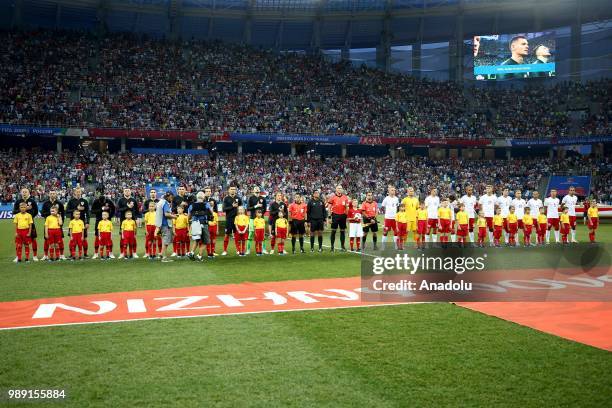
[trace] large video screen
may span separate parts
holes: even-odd
[[[501,80],[531,78],[543,78],[555,76],[555,32],[539,32],[538,33],[491,35],[474,36],[473,41],[473,63],[475,80]]]

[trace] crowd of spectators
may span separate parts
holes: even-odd
[[[59,124],[63,126],[174,129],[194,129],[213,132],[223,131],[375,135],[431,138],[540,137],[562,137],[572,133],[611,134],[610,79],[585,84],[565,83],[552,86],[531,86],[520,89],[494,88],[465,88],[453,82],[439,82],[362,67],[354,68],[348,61],[332,63],[319,56],[288,53],[281,54],[240,45],[193,41],[171,42],[138,38],[128,34],[114,34],[100,39],[90,34],[58,31],[10,32],[0,32],[0,122],[19,124]],[[589,109],[596,104],[599,108],[590,113],[582,128],[573,129],[565,103],[583,97]],[[473,106],[487,108],[474,110]]]
[[[189,155],[181,156],[132,154],[101,154],[93,152],[65,152],[61,154],[24,150],[20,151],[0,151],[0,202],[13,202],[22,187],[29,187],[36,200],[43,200],[51,189],[58,191],[60,199],[65,200],[71,196],[73,188],[78,185],[84,187],[90,197],[101,187],[113,199],[119,199],[124,187],[130,187],[141,203],[146,195],[146,184],[184,185],[189,193],[194,193],[211,186],[215,198],[222,199],[229,185],[237,185],[240,195],[248,195],[251,188],[256,185],[268,194],[278,191],[290,196],[294,193],[310,194],[317,189],[326,195],[333,194],[335,185],[341,184],[350,196],[363,200],[367,191],[372,191],[379,202],[385,196],[388,184],[396,186],[400,197],[404,195],[408,186],[414,187],[418,194],[424,196],[435,186],[441,196],[462,195],[467,184],[473,185],[476,193],[481,193],[487,184],[493,184],[497,192],[506,187],[512,191],[520,189],[525,197],[530,197],[533,191],[541,188],[548,175],[556,173],[596,175],[592,191],[603,203],[610,200],[610,177],[612,165],[609,159],[589,159],[569,157],[563,160],[538,158],[503,160],[462,160],[458,159],[432,160],[422,157],[399,158],[379,157],[323,157],[315,155],[288,156],[253,154],[219,154],[214,157]]]

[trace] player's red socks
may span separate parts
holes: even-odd
[[[589,236],[590,242],[595,242],[595,232],[593,231],[591,232],[589,232]]]
[[[350,250],[353,251],[354,249],[354,238],[352,237],[351,236],[349,242],[350,246]]]

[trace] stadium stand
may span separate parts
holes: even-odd
[[[280,54],[245,46],[210,42],[187,41],[174,43],[137,37],[131,34],[110,34],[102,39],[78,32],[41,30],[28,32],[1,32],[0,37],[0,122],[12,124],[58,125],[69,127],[99,127],[167,129],[193,129],[216,132],[260,132],[370,135],[438,139],[454,138],[477,139],[486,137],[511,138],[544,138],[583,135],[610,135],[612,110],[610,99],[611,81],[607,79],[584,83],[559,83],[553,86],[532,86],[521,88],[472,88],[465,90],[460,84],[447,81],[440,82],[389,73],[365,67],[355,68],[348,62],[330,63],[322,57],[290,53]],[[577,99],[599,108],[576,127],[570,117],[566,105]]]
[[[471,183],[477,192],[483,192],[485,184],[492,183],[497,191],[504,187],[523,190],[524,197],[529,197],[532,191],[538,189],[541,179],[552,173],[597,174],[593,192],[603,204],[610,201],[609,184],[612,164],[609,159],[569,157],[561,161],[539,158],[504,160],[432,160],[421,157],[396,159],[386,158],[356,157],[345,159],[339,157],[262,155],[258,154],[219,154],[213,158],[191,155],[182,156],[133,154],[102,154],[90,151],[56,153],[27,150],[0,152],[0,201],[4,203],[14,202],[22,186],[33,187],[32,195],[41,202],[51,190],[58,190],[61,201],[71,197],[71,188],[78,184],[86,187],[90,195],[100,186],[115,199],[120,198],[122,187],[130,187],[141,202],[144,196],[146,183],[167,182],[174,178],[194,193],[210,185],[217,199],[222,198],[230,184],[239,186],[239,195],[246,195],[250,187],[256,185],[269,194],[278,190],[288,195],[298,192],[309,194],[317,188],[326,194],[332,194],[335,184],[341,183],[348,193],[362,201],[366,191],[373,191],[377,200],[382,200],[388,184],[396,185],[400,196],[404,195],[406,187],[412,186],[422,195],[426,195],[430,188],[437,187],[441,195],[462,194],[465,186]]]

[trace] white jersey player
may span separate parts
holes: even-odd
[[[397,235],[396,216],[399,205],[399,199],[396,195],[396,189],[392,186],[388,186],[388,195],[382,200],[381,206],[384,210],[384,226],[382,240],[382,249],[384,250],[388,232],[391,230],[393,231],[394,239],[397,248]]]
[[[433,188],[428,196],[425,198],[424,203],[427,210],[428,218],[428,234],[425,236],[428,241],[430,233],[431,235],[432,242],[436,242],[437,238],[438,220],[438,209],[440,205],[440,200],[437,194],[437,189]]]
[[[477,203],[477,198],[473,194],[473,186],[466,186],[466,194],[460,198],[459,202],[465,206],[465,210],[468,215],[469,219],[469,235],[471,242],[474,242],[474,226],[476,213],[475,212],[475,207]]]
[[[550,192],[550,196],[545,199],[543,204],[546,209],[546,214],[548,222],[548,226],[546,234],[546,242],[549,243],[550,241],[550,230],[554,229],[556,243],[559,243],[559,211],[560,201],[557,196],[557,192],[554,188]]]
[[[522,193],[519,189],[515,192],[515,196],[511,203],[511,204],[515,209],[515,214],[518,220],[518,228],[523,230],[523,218],[525,214],[524,210],[527,205],[526,201],[522,197]]]
[[[493,185],[487,185],[484,195],[480,196],[478,203],[485,217],[488,229],[489,242],[493,244],[493,217],[495,213],[495,208],[497,197],[493,192]]]
[[[537,218],[540,212],[540,208],[543,207],[543,203],[541,199],[539,197],[539,192],[534,190],[533,194],[532,198],[531,198],[527,201],[527,205],[530,209],[530,214],[533,220],[537,231]]]
[[[503,219],[503,223],[504,235],[505,243],[508,244],[508,237],[509,239],[507,219],[509,212],[509,208],[512,202],[512,198],[509,196],[509,192],[508,188],[504,188],[501,195],[496,199],[496,205],[501,209],[501,215]]]
[[[571,239],[574,243],[578,242],[576,239],[576,207],[578,202],[578,198],[575,194],[575,187],[571,186],[569,189],[568,194],[564,196],[561,203],[568,208],[568,213],[570,221],[571,235]]]

